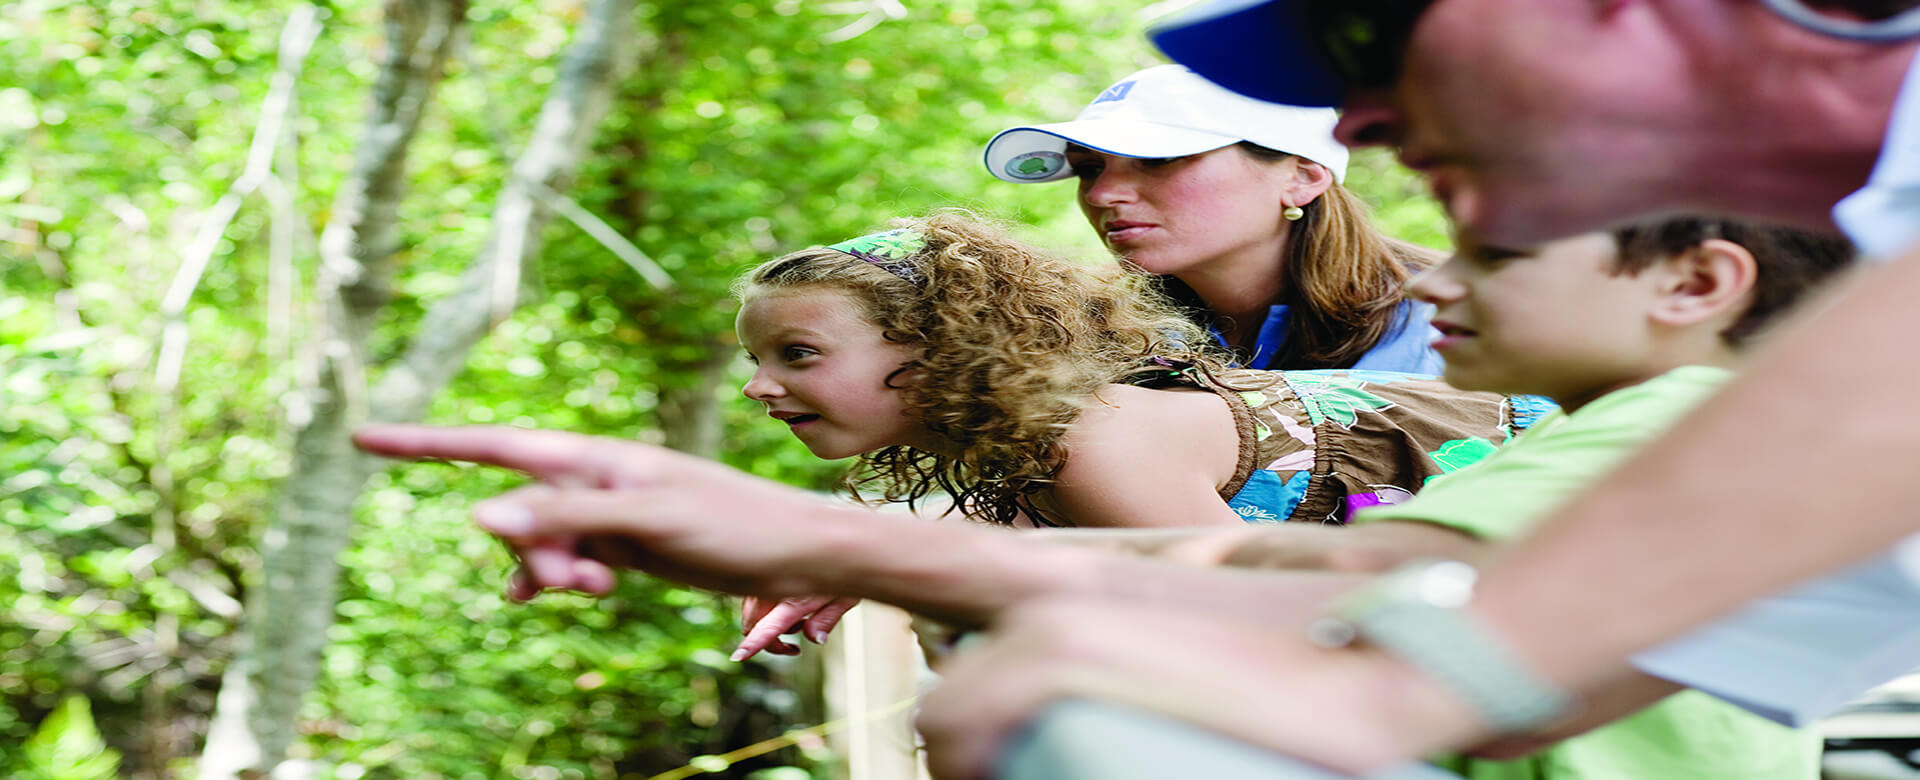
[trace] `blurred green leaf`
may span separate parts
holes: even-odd
[[[111,780],[116,777],[120,761],[119,753],[107,747],[94,724],[89,703],[85,696],[70,695],[50,714],[26,743],[24,750],[26,762],[26,780]]]

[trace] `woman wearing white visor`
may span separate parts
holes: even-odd
[[[1438,254],[1386,237],[1371,225],[1362,203],[1341,185],[1349,153],[1330,135],[1337,117],[1331,109],[1306,109],[1261,102],[1227,91],[1174,64],[1138,71],[1104,90],[1071,122],[1014,127],[995,135],[984,152],[987,169],[1005,181],[1025,183],[1079,179],[1079,207],[1110,249],[1144,270],[1167,279],[1169,292],[1186,303],[1250,367],[1268,369],[1354,368],[1438,374],[1443,364],[1431,347],[1430,308],[1404,297],[1405,282]]]

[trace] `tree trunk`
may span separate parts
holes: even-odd
[[[384,298],[378,292],[389,278],[408,149],[465,18],[465,0],[389,1],[385,6],[386,58],[372,93],[371,112],[350,171],[334,201],[334,218],[322,235],[316,298],[327,312],[311,353],[318,362],[315,382],[288,408],[296,431],[290,475],[260,541],[262,581],[248,591],[241,650],[225,672],[200,770],[202,778],[226,778],[267,772],[280,763],[295,736],[297,710],[317,676],[324,635],[333,615],[337,557],[349,534],[351,508],[366,474],[346,436],[365,395],[351,384],[363,381],[366,336]]]
[[[326,630],[334,617],[339,554],[350,536],[352,507],[368,479],[382,465],[351,448],[350,431],[363,420],[418,420],[432,399],[464,364],[470,348],[517,305],[524,263],[538,252],[548,213],[539,204],[572,177],[611,98],[620,44],[632,23],[633,0],[594,0],[540,114],[540,119],[497,202],[486,248],[465,273],[460,289],[430,308],[400,359],[368,390],[367,338],[387,301],[406,151],[465,16],[465,0],[389,0],[386,7],[389,47],[355,164],[333,209],[336,219],[321,236],[321,269],[317,301],[325,310],[325,331],[317,351],[318,377],[298,426],[290,475],[261,544],[264,580],[249,592],[246,614],[247,642],[225,675],[200,774],[206,780],[267,773],[280,764],[295,736],[298,707],[317,679]]]
[[[658,408],[664,446],[708,458],[715,458],[719,455],[724,429],[723,408],[717,394],[726,380],[727,369],[737,357],[738,349],[722,336],[716,335],[705,344],[707,351],[705,359],[691,366],[692,384],[663,386],[660,391]]]

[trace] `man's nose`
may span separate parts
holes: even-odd
[[[1383,146],[1397,145],[1402,134],[1403,119],[1387,91],[1368,89],[1350,89],[1342,108],[1342,113],[1334,131],[1337,140],[1348,147]]]

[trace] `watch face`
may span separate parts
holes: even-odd
[[[1470,602],[1478,572],[1469,564],[1452,560],[1425,559],[1409,563],[1341,597],[1332,613],[1310,623],[1307,630],[1307,639],[1318,646],[1331,649],[1349,646],[1359,640],[1366,632],[1365,625],[1384,613],[1407,607],[1458,609]]]
[[[1424,603],[1438,607],[1454,609],[1464,607],[1471,600],[1478,573],[1471,565],[1458,561],[1446,560],[1429,563],[1407,572],[1414,577],[1412,584],[1414,592],[1410,595]]]

